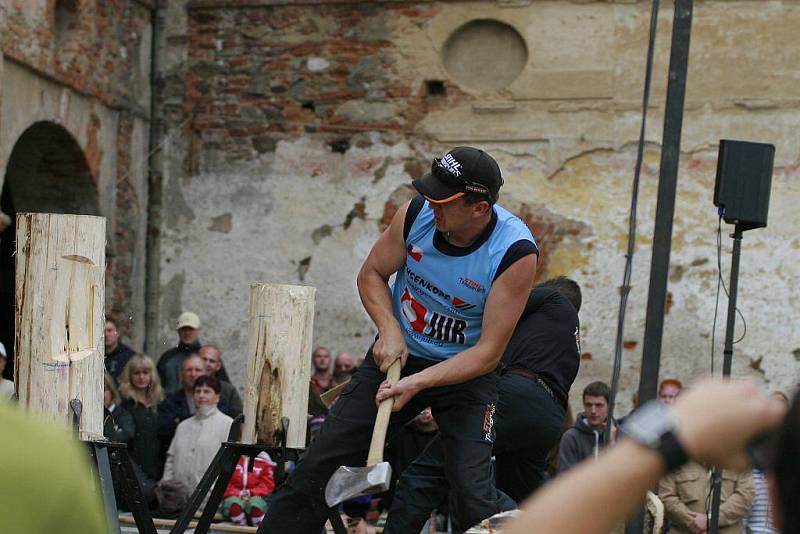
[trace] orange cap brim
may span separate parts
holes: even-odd
[[[433,199],[427,195],[423,195],[424,198],[430,202],[436,204],[443,204],[448,203],[461,197],[466,193],[463,192],[459,192],[445,199],[437,200]]]

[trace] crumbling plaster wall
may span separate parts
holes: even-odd
[[[118,318],[127,341],[138,349],[142,347],[145,333],[144,308],[145,247],[147,200],[147,160],[149,132],[151,27],[150,16],[153,5],[149,0],[129,0],[114,3],[85,0],[60,3],[75,7],[69,14],[69,21],[59,26],[55,2],[48,0],[0,0],[0,78],[0,185],[4,178],[9,156],[21,134],[36,122],[47,121],[60,125],[73,137],[82,150],[96,186],[101,214],[107,218],[108,241],[106,311]]]
[[[174,343],[173,320],[183,308],[199,312],[205,324],[205,338],[221,345],[235,381],[242,378],[245,366],[248,284],[259,281],[308,284],[318,287],[315,341],[337,351],[363,353],[375,332],[359,304],[354,281],[358,267],[398,204],[410,197],[409,181],[426,170],[432,156],[459,142],[480,145],[495,154],[507,179],[500,201],[531,224],[543,250],[539,278],[565,273],[584,287],[582,316],[583,361],[572,402],[589,380],[609,380],[622,275],[649,18],[649,3],[610,2],[436,3],[285,4],[195,1],[187,4],[171,3],[164,38],[164,112],[168,119],[163,177],[163,210],[159,252],[161,256],[160,348]],[[736,138],[775,143],[777,152],[769,228],[745,234],[739,300],[749,332],[736,347],[734,374],[762,379],[771,388],[789,390],[796,381],[800,341],[787,317],[797,313],[798,276],[797,189],[800,51],[800,6],[787,2],[708,2],[696,3],[661,373],[688,381],[708,369],[716,281],[715,210],[711,204],[718,139]],[[672,6],[661,11],[647,152],[641,193],[633,285],[626,327],[621,407],[624,412],[637,379],[646,304]],[[460,25],[476,20],[494,20],[514,28],[525,42],[527,60],[517,78],[504,88],[487,90],[465,78],[456,81],[450,72],[473,67],[442,63],[448,39]],[[717,330],[717,363],[720,368],[726,303],[723,296]],[[726,281],[730,242],[723,228],[723,268]]]

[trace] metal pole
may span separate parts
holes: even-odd
[[[680,152],[680,146],[693,10],[693,0],[675,0],[667,93],[665,110],[662,147],[649,288],[639,388],[639,402],[643,404],[656,396],[659,371],[668,274]],[[638,534],[644,531],[644,511],[640,508],[626,523],[626,534]]]
[[[729,288],[729,292],[723,366],[723,377],[729,377],[731,373],[736,313],[736,308],[742,234],[743,229],[736,223],[733,235],[733,246]],[[717,534],[718,530],[721,499],[721,470],[715,465],[712,476],[712,503],[708,529],[709,534]]]
[[[672,42],[662,148],[649,289],[646,317],[639,391],[639,398],[641,405],[656,397],[659,370],[670,254],[680,152],[680,145],[692,19],[693,0],[676,0],[674,8]]]

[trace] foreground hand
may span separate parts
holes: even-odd
[[[408,356],[408,350],[405,341],[399,328],[388,328],[380,333],[379,337],[373,346],[372,351],[374,359],[382,372],[386,373],[389,367],[395,360],[400,359],[401,363],[401,367],[404,367]]]
[[[394,397],[393,411],[398,411],[404,407],[412,397],[422,390],[413,374],[398,381],[396,384],[392,385],[385,380],[380,386],[376,394],[376,404],[380,404],[384,400],[391,397]]]
[[[779,425],[787,409],[784,403],[762,395],[754,384],[744,381],[725,382],[721,380],[706,379],[698,382],[687,391],[680,395],[673,406],[673,412],[677,425],[677,435],[690,457],[704,464],[739,470],[747,468],[749,463],[746,454],[746,447],[756,437]]]

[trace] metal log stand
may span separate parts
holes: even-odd
[[[88,448],[98,475],[109,527],[114,532],[120,532],[118,513],[114,483],[116,481],[124,502],[132,513],[139,534],[157,534],[141,485],[135,473],[134,468],[125,444],[98,440],[88,440],[84,442]],[[73,423],[76,433],[79,428],[82,411],[82,402],[78,399],[74,399],[69,402],[73,415]]]
[[[238,442],[244,415],[239,415],[233,422],[227,441],[223,443],[191,496],[188,506],[177,519],[169,534],[184,534],[206,496],[211,492],[200,519],[194,529],[194,534],[207,534],[240,457],[246,455],[252,459],[265,450],[277,464],[276,482],[281,483],[284,477],[284,466],[287,461],[298,461],[304,449],[285,447],[289,418],[285,417],[281,419],[282,428],[279,448],[257,444],[243,444]],[[123,500],[131,511],[138,530],[142,534],[157,534],[140,482],[137,478],[125,444],[96,440],[84,441],[89,448],[93,463],[96,467],[110,528],[115,532],[120,532],[114,482],[122,493]],[[329,518],[336,534],[348,534],[337,510],[332,509]],[[78,431],[82,407],[80,400],[74,398],[70,403],[73,413],[73,423]]]
[[[240,415],[234,420],[227,442],[223,443],[191,497],[189,505],[180,516],[171,530],[169,534],[182,534],[187,528],[195,513],[210,490],[211,492],[200,519],[194,530],[194,534],[206,534],[223,497],[224,492],[230,480],[240,456],[247,455],[252,459],[265,450],[278,465],[275,482],[280,482],[284,477],[284,466],[287,461],[298,461],[304,449],[286,448],[286,437],[290,421],[288,417],[281,417],[280,447],[274,447],[258,444],[243,444],[238,442],[244,417]],[[337,510],[332,510],[329,518],[336,534],[346,534],[346,530]]]

